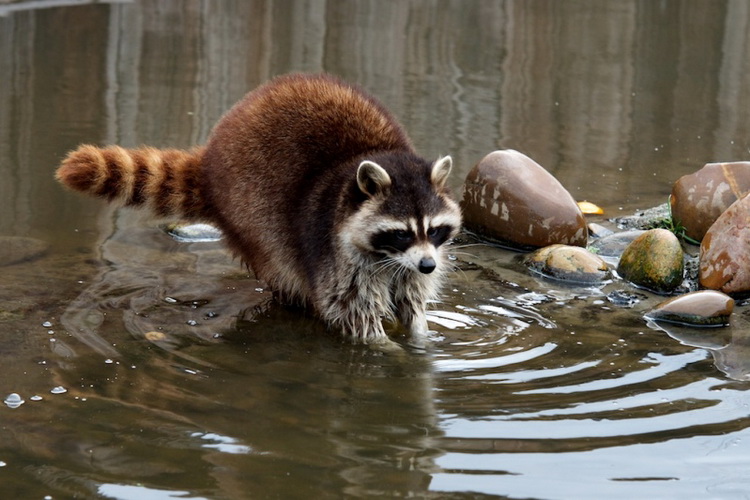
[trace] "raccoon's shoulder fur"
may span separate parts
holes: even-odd
[[[132,206],[145,205],[155,213],[213,222],[225,233],[228,246],[282,297],[311,306],[322,318],[358,342],[381,342],[387,339],[381,324],[382,317],[398,318],[416,335],[426,332],[425,302],[435,296],[446,267],[442,244],[457,233],[461,222],[460,212],[445,186],[452,164],[449,156],[432,163],[417,156],[404,130],[382,104],[358,88],[326,75],[285,75],[250,92],[220,119],[205,146],[188,151],[84,146],[69,154],[57,172],[58,180],[74,189]]]

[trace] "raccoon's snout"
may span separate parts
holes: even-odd
[[[425,257],[420,260],[418,265],[418,269],[421,273],[428,274],[434,271],[436,267],[436,263],[434,259],[429,257]]]

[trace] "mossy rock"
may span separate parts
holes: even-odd
[[[616,270],[620,276],[637,286],[662,294],[668,294],[674,291],[683,281],[684,267],[684,254],[680,242],[674,234],[664,229],[653,229],[643,233],[632,241],[623,252]]]

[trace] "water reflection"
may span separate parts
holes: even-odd
[[[0,344],[3,399],[14,393],[25,403],[1,409],[5,432],[0,434],[0,497],[206,498],[407,496],[464,498],[481,494],[549,498],[688,496],[740,496],[747,483],[746,306],[736,308],[732,326],[709,336],[651,329],[640,316],[661,300],[617,282],[598,288],[569,288],[527,274],[509,252],[481,245],[454,249],[457,271],[428,321],[439,334],[431,350],[393,357],[343,343],[303,312],[276,307],[263,287],[216,243],[180,243],[167,236],[156,221],[76,197],[54,184],[51,171],[66,151],[83,142],[184,147],[204,141],[216,119],[244,92],[274,75],[294,71],[330,71],[363,85],[395,111],[426,158],[451,153],[457,164],[454,188],[478,159],[499,146],[522,150],[553,172],[576,198],[596,201],[610,216],[663,203],[673,180],[708,161],[739,160],[748,155],[748,29],[750,9],[743,1],[527,1],[301,2],[169,0],[42,8],[51,2],[0,8],[0,235],[37,237],[50,247],[2,268],[0,322],[7,336]],[[607,299],[615,295],[633,298],[624,305]]]
[[[710,352],[718,369],[732,379],[746,381],[750,380],[750,327],[746,310],[732,316],[732,328],[692,329],[670,324],[649,322],[650,327],[664,332],[674,339],[686,345],[703,348]]]

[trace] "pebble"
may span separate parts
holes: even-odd
[[[659,321],[664,321],[693,326],[725,326],[729,324],[729,319],[735,304],[734,300],[726,294],[712,290],[700,290],[668,299],[657,306],[644,316],[648,319]]]
[[[709,229],[701,242],[699,262],[699,282],[702,287],[715,290],[719,290],[725,293],[738,293],[750,291],[750,194],[732,204],[715,222]]]
[[[684,267],[684,254],[679,241],[675,235],[666,229],[652,229],[645,232],[636,238],[626,247],[621,256],[617,269],[618,275],[637,286],[648,289],[656,293],[670,293],[680,285],[683,279]]]
[[[467,175],[461,204],[464,216],[464,225],[469,231],[517,249],[528,249],[544,247],[553,244],[585,246],[588,238],[586,221],[579,207],[568,191],[545,169],[529,157],[513,150],[493,151],[483,158]]]
[[[554,244],[538,250],[526,256],[524,262],[528,268],[547,277],[568,282],[589,284],[602,282],[611,278],[611,273],[606,263],[599,257],[580,247],[566,245]]]
[[[150,331],[145,333],[145,337],[148,341],[153,342],[158,342],[162,341],[166,339],[166,335],[162,332],[156,331]]]
[[[623,290],[615,290],[607,294],[607,300],[614,305],[625,308],[631,308],[648,297],[644,294]]]
[[[26,402],[23,399],[19,394],[15,393],[10,393],[12,394],[7,395],[4,402],[9,408],[14,409],[19,407]]]

